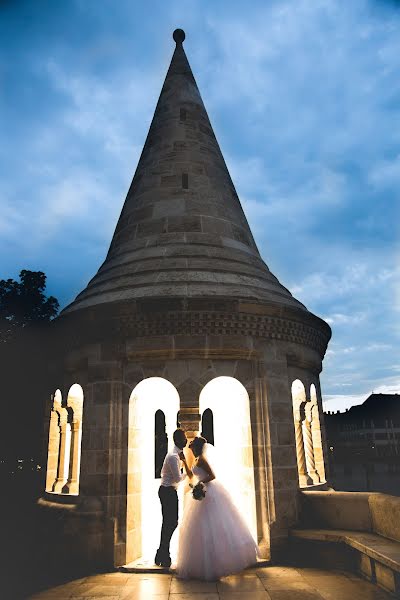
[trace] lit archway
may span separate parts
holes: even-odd
[[[306,398],[306,393],[304,385],[299,379],[295,379],[291,385],[295,433],[298,473],[299,473],[299,483],[300,487],[316,484],[320,482],[319,476],[316,470],[315,464],[313,438],[312,431],[312,406],[310,400]]]
[[[154,421],[154,444],[155,458],[154,465],[155,479],[161,479],[161,471],[165,457],[168,451],[168,436],[166,432],[166,426],[165,415],[162,410],[157,410],[155,414]]]
[[[313,383],[310,388],[311,417],[311,425],[313,444],[315,462],[316,470],[319,476],[321,482],[325,482],[326,480],[323,447],[321,429],[321,422],[316,388]]]
[[[58,469],[60,442],[60,420],[62,405],[62,396],[61,392],[58,388],[53,396],[53,400],[50,415],[48,449],[47,461],[46,482],[46,486],[45,488],[47,492],[52,492],[56,481]]]
[[[155,449],[155,431],[156,419],[161,419],[160,410],[165,418],[165,432],[168,438],[168,450],[173,448],[173,433],[176,428],[176,416],[179,409],[179,395],[174,386],[168,381],[159,377],[152,377],[142,381],[134,388],[129,401],[128,461],[127,472],[127,562],[133,561],[141,556],[144,561],[152,561],[159,544],[162,519],[158,491],[160,479],[155,477],[156,454]]]
[[[255,539],[257,539],[257,529],[253,459],[249,396],[243,385],[237,380],[231,377],[222,376],[214,379],[205,386],[200,395],[199,403],[200,413],[208,418],[206,411],[211,411],[213,418],[213,425],[214,443],[217,466],[217,476],[232,494],[234,500],[241,513],[244,517]]]
[[[298,379],[292,382],[291,390],[292,396],[293,412],[295,431],[296,450],[299,481],[300,487],[305,487],[313,483],[307,471],[303,434],[303,422],[305,418],[305,414],[306,394],[304,384]]]
[[[70,441],[69,458],[68,479],[63,489],[63,492],[75,495],[79,495],[79,480],[80,474],[81,452],[82,427],[83,413],[83,402],[84,396],[82,387],[76,383],[71,386],[68,393],[67,400],[67,409],[69,414],[70,424]]]
[[[206,439],[208,443],[214,445],[214,419],[213,414],[211,409],[207,408],[202,414],[201,423],[201,435]]]
[[[79,495],[79,483],[83,409],[83,388],[78,384],[73,384],[70,389],[65,403],[63,405],[61,391],[59,389],[55,391],[50,418],[48,452],[46,479],[46,491],[50,493]]]

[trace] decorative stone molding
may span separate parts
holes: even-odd
[[[188,309],[184,310],[182,302],[170,300],[170,307],[178,310],[162,310],[166,303],[161,298],[157,305],[145,307],[137,303],[117,303],[94,309],[83,310],[60,317],[55,326],[66,331],[59,332],[65,340],[64,350],[80,346],[85,343],[104,339],[113,340],[117,349],[121,350],[121,339],[137,338],[137,346],[142,345],[143,351],[147,340],[152,339],[152,344],[147,343],[149,352],[158,349],[153,338],[165,338],[169,336],[220,336],[228,340],[228,336],[240,336],[257,339],[275,340],[303,345],[315,350],[323,358],[331,333],[328,325],[310,313],[272,306],[245,304],[246,312],[235,302],[223,302],[204,298],[198,305],[198,310],[190,310],[194,305],[188,301]],[[213,303],[215,308],[219,307],[223,310],[211,310]],[[143,345],[138,341],[143,338]],[[181,350],[175,347],[175,352]]]

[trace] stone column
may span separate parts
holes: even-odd
[[[271,468],[271,462],[268,454],[270,447],[269,440],[267,403],[266,394],[266,388],[264,376],[265,368],[264,363],[258,363],[256,375],[254,383],[254,390],[247,386],[250,401],[251,423],[252,428],[253,448],[254,479],[255,487],[257,521],[258,543],[262,558],[269,559],[271,554],[270,547],[270,525],[272,518],[271,513],[273,509],[271,505],[270,489],[269,488],[272,477]]]
[[[53,491],[57,493],[61,493],[65,484],[67,480],[66,470],[68,466],[69,460],[69,438],[71,426],[64,418],[60,424],[60,437],[59,458],[58,463],[57,478],[53,487]]]
[[[191,409],[185,408],[179,412],[179,420],[181,428],[185,431],[188,441],[185,451],[185,455],[190,468],[194,462],[194,457],[192,452],[186,450],[188,447],[191,440],[195,437],[199,435],[200,427],[200,420],[201,416],[199,413],[198,408]]]
[[[308,475],[310,476],[314,484],[320,483],[320,479],[318,474],[315,469],[315,465],[313,443],[312,437],[311,420],[311,414],[306,414],[306,417],[303,421],[303,425],[302,429],[304,440],[304,445],[306,462]]]
[[[191,378],[188,378],[178,387],[178,391],[180,399],[180,407],[178,419],[181,427],[185,432],[188,439],[188,444],[195,437],[199,435],[200,427],[200,422],[201,416],[199,412],[199,396],[202,388],[199,383]],[[190,466],[193,459],[193,454],[189,451],[185,450],[185,455]]]
[[[78,495],[79,491],[80,444],[81,442],[81,427],[79,421],[73,421],[71,424],[71,437],[70,458],[69,473],[68,480],[62,491],[66,493]]]
[[[50,419],[49,435],[47,455],[46,487],[46,491],[52,491],[56,481],[59,455],[59,448],[60,446],[59,441],[60,429],[58,423],[59,414],[55,410],[51,410]]]
[[[307,472],[306,463],[303,435],[302,426],[302,418],[301,411],[299,410],[294,413],[295,427],[295,436],[296,444],[297,462],[298,470],[300,487],[305,487],[309,485],[313,484],[313,481]]]

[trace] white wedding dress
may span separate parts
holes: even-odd
[[[256,563],[258,552],[257,546],[247,526],[235,505],[229,493],[217,479],[206,484],[206,496],[201,500],[194,499],[191,492],[186,495],[182,520],[179,529],[179,545],[176,569],[178,577],[186,579],[190,578],[214,581],[224,576],[239,572],[248,566]],[[207,473],[200,467],[194,466],[192,470],[197,479],[201,481],[207,477]]]

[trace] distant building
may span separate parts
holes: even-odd
[[[363,404],[352,407],[345,412],[328,412],[324,414],[330,459],[331,475],[331,480],[335,489],[350,490],[371,490],[400,495],[400,394],[371,394]]]

